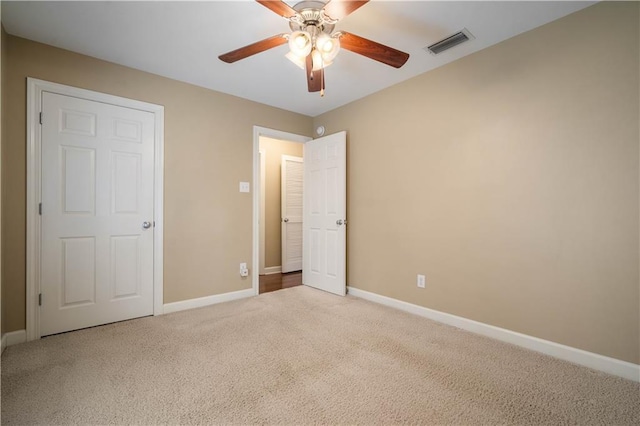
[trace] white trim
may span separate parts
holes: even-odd
[[[38,275],[40,268],[40,218],[36,212],[41,195],[40,180],[41,161],[39,148],[41,137],[37,118],[41,104],[42,90],[38,90],[36,81],[28,78],[27,91],[27,195],[26,223],[27,227],[26,268],[26,332],[28,341],[40,338],[39,328],[39,310],[37,302],[40,285]]]
[[[278,274],[281,273],[281,266],[274,266],[272,267],[265,267],[265,270],[264,275]]]
[[[580,365],[638,382],[640,382],[640,365],[605,356],[538,338],[446,313],[413,304],[362,290],[352,287],[348,287],[348,294],[357,297],[424,317],[442,323],[538,352]]]
[[[259,188],[260,192],[259,194],[260,206],[259,231],[260,248],[259,249],[259,275],[265,275],[266,255],[266,152],[263,150],[259,150],[259,156],[260,184]]]
[[[259,141],[261,136],[282,140],[304,143],[312,139],[311,137],[280,131],[258,126],[253,126],[253,188],[260,188],[259,163]],[[253,240],[252,244],[253,248],[252,264],[256,270],[255,265],[259,265],[260,246],[259,229],[260,207],[260,196],[259,191],[254,190],[253,197]],[[255,295],[259,295],[259,274],[253,274],[252,279],[252,287]]]
[[[164,107],[150,104],[148,105],[158,109],[154,111],[155,117],[154,171],[154,273],[154,307],[153,312],[154,316],[162,315],[164,299],[163,292],[164,286],[163,281],[164,263],[163,250],[164,232],[164,124]]]
[[[7,347],[18,344],[23,343],[27,341],[27,334],[25,329],[17,330],[18,331],[8,332],[3,334],[1,340],[1,346],[3,352]]]
[[[255,296],[252,288],[220,294],[187,300],[165,304],[164,305],[164,313],[166,314],[191,309],[203,307],[226,302],[251,297]]]
[[[150,112],[155,115],[154,149],[155,153],[154,164],[154,272],[153,276],[154,298],[153,315],[163,314],[163,211],[164,135],[164,110],[163,106],[54,83],[27,77],[27,228],[26,312],[26,340],[40,339],[40,325],[38,299],[40,284],[39,280],[40,260],[40,217],[38,213],[38,205],[41,199],[40,177],[41,169],[41,127],[38,119],[41,108],[43,91]]]

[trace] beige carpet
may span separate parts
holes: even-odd
[[[129,321],[60,335],[8,348],[2,357],[2,424],[256,424],[410,424],[640,424],[640,385],[443,325],[425,319],[351,297],[342,298],[304,287],[297,287],[239,301],[157,317]]]

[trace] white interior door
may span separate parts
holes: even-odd
[[[282,155],[281,162],[281,236],[282,265],[281,268],[283,273],[302,270],[303,266],[303,249],[302,245],[303,241],[303,233],[302,229],[303,223],[303,181],[304,167],[303,158],[291,156]]]
[[[307,142],[304,147],[304,210],[303,231],[304,252],[303,283],[316,288],[340,295],[346,295],[346,132],[341,132]]]
[[[40,324],[41,336],[153,314],[153,197],[154,117],[152,113],[45,92],[42,99],[42,162],[41,297]]]
[[[261,149],[258,154],[259,155],[258,170],[258,175],[260,176],[259,195],[259,217],[258,221],[259,229],[259,275],[265,275],[266,255],[266,153]]]

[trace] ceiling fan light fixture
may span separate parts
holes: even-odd
[[[318,37],[316,41],[316,47],[321,52],[322,58],[325,63],[329,63],[333,61],[337,55],[340,49],[340,42],[338,37],[332,37],[325,33],[324,33]]]
[[[311,36],[308,32],[304,31],[294,31],[289,37],[289,47],[292,53],[297,56],[303,58],[307,56],[311,52],[312,46],[312,41]]]
[[[324,33],[320,34],[322,35],[319,35],[316,41],[316,47],[323,53],[327,53],[333,50],[333,44],[334,44],[332,39],[328,34]]]
[[[281,33],[218,56],[223,62],[231,63],[288,43],[290,51],[286,55],[287,59],[306,71],[308,92],[319,92],[323,97],[325,85],[324,69],[331,64],[341,49],[344,49],[395,68],[401,68],[409,58],[409,54],[362,37],[342,31],[334,32],[336,23],[370,1],[368,0],[303,0],[291,6],[284,0],[255,0],[259,3],[289,21],[290,33]]]
[[[305,68],[305,59],[296,55],[292,52],[290,51],[284,56],[288,59],[294,64],[304,71]]]

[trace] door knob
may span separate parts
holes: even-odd
[[[288,218],[284,218],[283,221],[284,222],[286,223],[290,221],[289,220]]]
[[[336,221],[337,226],[338,225],[339,226],[343,224],[343,220],[339,219]]]
[[[151,227],[151,223],[147,221],[144,221],[142,225],[143,229],[149,229]]]

